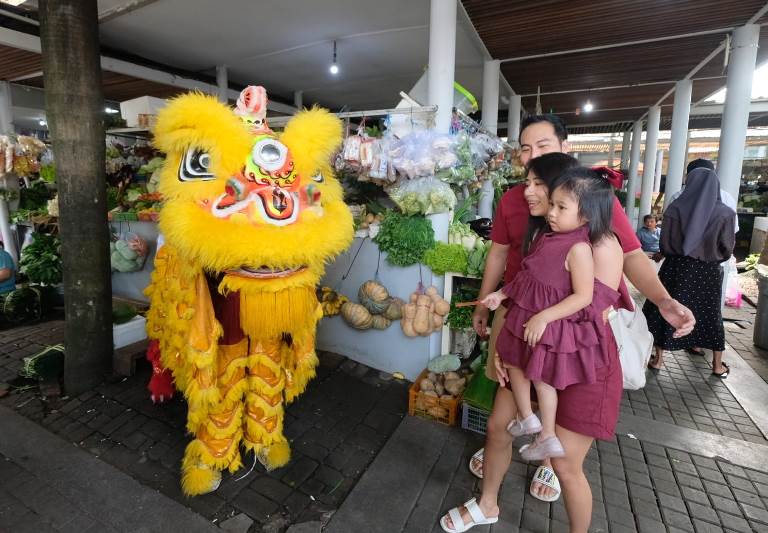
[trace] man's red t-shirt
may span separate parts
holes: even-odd
[[[509,246],[504,280],[505,284],[511,282],[517,272],[521,269],[522,253],[522,245],[527,229],[529,214],[529,209],[524,197],[525,184],[520,184],[507,191],[502,197],[495,213],[491,235],[491,240],[496,243]],[[625,254],[642,247],[618,199],[615,198],[612,213],[612,228],[620,243]]]

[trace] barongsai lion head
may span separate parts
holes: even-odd
[[[343,201],[343,192],[331,169],[331,156],[341,141],[342,126],[339,120],[327,111],[316,108],[299,112],[287,124],[282,134],[273,133],[265,123],[266,95],[262,87],[250,87],[242,92],[235,111],[210,96],[192,93],[175,98],[159,113],[154,131],[155,145],[167,155],[160,179],[159,189],[165,199],[158,225],[167,245],[173,248],[184,265],[222,278],[219,290],[266,296],[279,303],[276,293],[291,297],[291,291],[313,291],[323,273],[325,263],[348,247],[353,235],[352,216]],[[282,330],[290,330],[290,319],[286,318]]]

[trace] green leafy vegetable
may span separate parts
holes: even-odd
[[[446,319],[446,323],[450,329],[456,330],[471,329],[473,325],[472,324],[473,307],[463,307],[457,308],[455,304],[458,302],[469,301],[476,299],[479,292],[478,288],[466,285],[461,287],[453,293],[451,300],[451,307]]]
[[[454,272],[465,273],[467,269],[467,251],[459,244],[446,244],[441,242],[437,242],[434,248],[427,251],[424,255],[424,262],[436,275],[442,275],[448,272]]]
[[[19,265],[19,271],[27,276],[32,283],[54,285],[62,282],[62,263],[59,251],[59,239],[54,236],[38,233],[34,233],[32,242],[23,250]]]
[[[468,254],[467,267],[467,274],[477,277],[483,277],[485,265],[488,253],[491,247],[492,241],[483,241],[482,239],[478,239],[474,249]]]
[[[408,266],[420,262],[426,251],[434,247],[435,243],[434,234],[431,222],[427,218],[416,216],[406,216],[394,211],[386,211],[378,235],[373,239],[378,245],[381,250],[387,253],[387,261],[391,264],[397,266]]]

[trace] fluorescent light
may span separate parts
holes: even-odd
[[[331,74],[336,75],[339,73],[339,68],[337,64],[335,63],[334,63],[330,66],[329,70]]]
[[[584,105],[582,108],[582,109],[585,113],[589,113],[593,111],[594,109],[594,105],[588,100]]]
[[[106,106],[105,111],[107,114],[116,114],[120,112],[119,110],[111,107],[107,107]]]
[[[13,6],[18,6],[27,1],[25,0],[0,0],[0,3],[2,3]]]

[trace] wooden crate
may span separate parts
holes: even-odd
[[[420,389],[419,383],[427,376],[428,370],[425,369],[411,386],[409,390],[409,415],[416,416],[436,421],[451,426],[455,426],[458,418],[458,412],[461,401],[461,397],[450,399],[443,399],[426,395]],[[443,407],[448,413],[444,416],[435,416],[427,411],[434,407]]]

